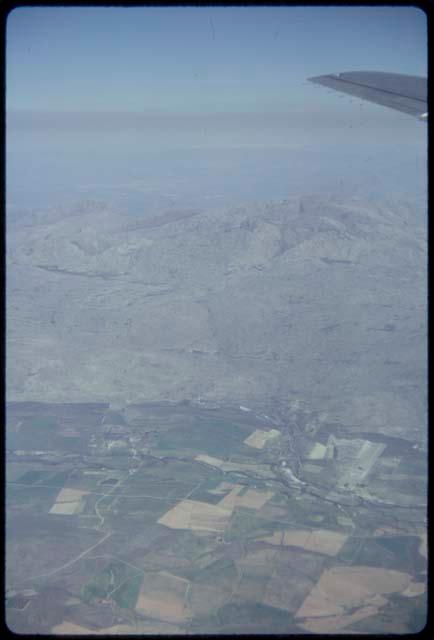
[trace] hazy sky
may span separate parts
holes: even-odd
[[[284,112],[336,105],[327,92],[305,83],[306,77],[339,71],[367,69],[426,75],[426,16],[417,8],[386,7],[382,8],[334,7],[249,7],[73,8],[23,7],[9,14],[7,29],[7,108],[12,110],[87,111],[134,111],[161,110],[173,112]]]
[[[343,95],[306,81],[311,76],[335,72],[367,69],[423,75],[427,72],[426,15],[417,8],[291,7],[174,7],[148,8],[24,7],[10,13],[7,26],[7,206],[28,207],[77,200],[85,196],[114,200],[114,190],[128,189],[129,206],[144,209],[144,188],[136,189],[137,175],[159,193],[176,193],[177,206],[208,202],[211,196],[238,198],[277,198],[296,191],[311,192],[342,184],[393,192],[425,184],[427,126],[407,115]],[[184,191],[166,185],[182,178]]]

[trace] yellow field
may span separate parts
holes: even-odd
[[[196,584],[192,583],[191,588],[191,594],[189,599],[191,603],[191,609],[194,616],[205,616],[214,612],[227,601],[229,593],[223,589],[213,586],[198,583]]]
[[[253,567],[264,567],[267,573],[269,573],[270,566],[274,563],[278,553],[275,549],[264,548],[252,551],[251,551],[239,560],[236,561],[237,566],[242,567],[248,566]]]
[[[253,471],[257,473],[261,470],[261,465],[254,463],[247,463],[224,461],[220,468],[224,471],[237,471],[241,470],[241,471],[245,470],[249,471],[249,470]]]
[[[381,465],[382,467],[391,468],[396,468],[401,461],[401,458],[397,457],[393,457],[383,456],[381,458]]]
[[[104,635],[108,634],[115,635],[120,635],[140,634],[144,631],[134,629],[135,627],[128,625],[115,625],[111,627],[98,630],[89,629],[70,622],[64,622],[58,625],[57,625],[52,628],[52,633],[56,635]]]
[[[243,496],[238,495],[243,487],[240,485],[235,485],[231,492],[224,497],[217,505],[221,507],[232,510],[237,506],[241,506],[256,509],[260,509],[274,494],[274,492],[268,491],[260,491],[248,489]]]
[[[317,442],[318,443],[315,443],[308,456],[308,459],[314,460],[323,459],[325,456],[327,450],[326,446],[322,444]]]
[[[198,461],[220,468],[223,466],[224,462],[223,460],[210,456],[206,454],[199,454],[194,458]]]
[[[295,546],[303,548],[309,551],[315,551],[326,555],[335,556],[340,550],[349,536],[337,532],[319,529],[315,530],[290,530],[283,531],[276,531],[271,535],[259,539],[274,545]]]
[[[191,616],[191,610],[186,604],[186,597],[190,582],[187,580],[165,572],[161,572],[152,576],[151,581],[146,576],[143,582],[136,606],[136,611],[141,614],[164,621],[179,623],[188,620]]]
[[[52,631],[53,634],[68,635],[74,634],[75,635],[82,635],[89,634],[98,633],[91,629],[86,628],[71,622],[64,621],[63,623],[53,626]]]
[[[427,559],[427,533],[420,534],[421,542],[418,549],[420,554],[426,559]]]
[[[56,499],[56,503],[65,502],[76,501],[80,499],[84,495],[86,495],[90,492],[76,489],[62,488],[59,493]]]
[[[54,626],[51,631],[53,635],[134,635],[167,634],[181,634],[182,632],[180,628],[174,625],[166,623],[141,623],[137,625],[133,625],[121,624],[97,630],[90,629],[68,621],[62,623]]]
[[[61,503],[57,503],[53,505],[49,512],[50,514],[65,515],[71,515],[76,513],[79,509],[80,505],[80,501],[72,501],[74,502]]]
[[[157,522],[173,529],[188,529],[200,531],[224,532],[234,507],[241,506],[254,509],[259,509],[275,494],[270,491],[260,491],[248,489],[243,496],[238,495],[244,487],[236,484],[223,483],[212,492],[219,494],[231,488],[230,492],[220,500],[218,504],[214,505],[203,502],[191,500],[182,500],[167,512]]]
[[[285,532],[283,531],[274,531],[271,535],[258,538],[257,540],[260,541],[266,542],[273,545],[279,545],[279,546],[284,544],[284,536]]]
[[[421,582],[413,582],[403,591],[402,591],[401,595],[408,597],[414,597],[420,595],[425,592],[426,588],[425,584]]]
[[[208,493],[217,495],[221,495],[226,493],[233,488],[239,485],[234,485],[233,483],[225,482],[221,482],[217,487],[213,489],[208,491]]]
[[[344,566],[342,567],[334,567],[323,572],[319,580],[296,613],[296,617],[314,617],[344,614],[346,607],[355,607],[373,603],[373,598],[377,598],[378,605],[378,595],[400,592],[407,588],[413,579],[407,573],[375,567],[359,566]]]
[[[88,494],[90,492],[76,489],[64,488],[60,490],[55,503],[50,510],[49,513],[54,514],[70,515],[76,513],[79,509],[81,505],[81,500],[83,496]]]
[[[236,499],[238,497],[238,493],[243,489],[243,485],[234,484],[231,491],[227,495],[222,498],[218,504],[220,506],[228,509],[232,511],[235,505]]]
[[[276,429],[272,429],[268,431],[257,429],[249,436],[244,441],[244,443],[253,448],[262,449],[265,445],[268,440],[275,438],[282,433]]]
[[[207,531],[223,532],[231,514],[231,510],[224,508],[219,505],[212,505],[201,502],[189,500],[183,500],[163,515],[157,522],[173,529],[187,529]]]
[[[382,526],[374,531],[373,535],[374,537],[386,535],[405,535],[407,534],[406,530],[394,527],[386,526]]]
[[[365,618],[373,616],[377,614],[379,610],[377,606],[371,605],[356,610],[354,613],[345,615],[330,616],[326,618],[312,618],[307,620],[302,624],[300,626],[308,631],[315,633],[333,633]]]
[[[256,463],[251,463],[235,462],[225,461],[221,459],[210,456],[206,454],[200,454],[195,457],[195,460],[205,463],[211,466],[216,467],[224,471],[231,472],[229,471],[250,470],[254,471],[257,473],[266,472],[268,476],[269,474],[268,468],[264,465],[260,465]]]

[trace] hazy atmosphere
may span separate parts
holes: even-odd
[[[9,13],[6,36],[6,278],[7,492],[6,620],[17,633],[190,634],[413,633],[426,621],[427,344],[427,124],[410,115],[312,83],[309,77],[360,70],[427,77],[426,14],[414,7],[174,7],[158,8],[24,7]]]

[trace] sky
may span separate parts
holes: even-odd
[[[389,7],[164,7],[155,8],[23,7],[14,10],[7,19],[7,109],[14,110],[145,112],[160,111],[174,113],[268,112],[277,113],[309,108],[313,97],[324,107],[330,104],[325,93],[317,92],[305,81],[307,77],[346,70],[380,70],[426,76],[426,15],[417,8]]]
[[[166,193],[177,193],[171,203],[190,206],[254,197],[265,200],[296,192],[316,192],[343,184],[359,189],[395,192],[425,185],[426,161],[426,125],[407,115],[346,96],[308,82],[308,77],[341,71],[374,70],[421,75],[427,74],[426,15],[415,7],[264,7],[20,7],[8,16],[6,40],[7,172],[7,200],[9,208],[57,205],[87,197],[106,200],[141,212],[146,205],[166,206]]]

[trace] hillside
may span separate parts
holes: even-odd
[[[7,240],[7,399],[58,402],[108,401],[126,403],[158,400],[203,402],[220,405],[243,405],[270,412],[299,398],[326,415],[329,422],[340,422],[355,430],[375,431],[424,441],[426,416],[426,210],[421,202],[323,201],[316,197],[295,197],[286,201],[210,211],[186,210],[151,213],[145,218],[130,218],[90,202],[69,212],[53,212],[35,217],[31,224],[9,224]]]

